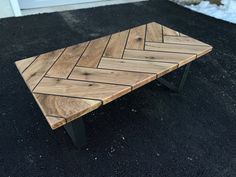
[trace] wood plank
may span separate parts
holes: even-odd
[[[167,43],[183,44],[190,45],[200,45],[209,46],[209,45],[198,40],[194,39],[190,37],[186,37],[170,36],[164,36],[164,42]]]
[[[179,32],[176,31],[165,26],[163,26],[163,35],[177,36],[179,36]]]
[[[58,58],[64,50],[65,49],[60,49],[58,50],[40,55],[24,72],[22,75],[27,84],[31,91],[34,89],[34,88],[46,73],[53,64]]]
[[[34,56],[29,58],[28,58],[18,61],[15,62],[15,63],[17,67],[20,72],[21,73],[22,73],[28,68],[26,67],[30,67],[29,66],[37,57],[38,56]]]
[[[89,44],[87,48],[81,57],[77,65],[77,66],[81,66],[86,67],[96,68],[103,54],[110,37],[111,36],[104,36],[106,37],[99,38],[91,41]]]
[[[156,79],[156,75],[154,74],[139,73],[122,71],[109,70],[99,69],[88,68],[76,67],[73,71],[69,78],[70,79],[98,82],[116,84],[127,85],[132,86],[132,89],[135,89],[151,81]]]
[[[88,44],[88,42],[87,42],[76,45],[72,46],[71,46],[65,49],[65,50],[58,60],[55,63],[47,73],[46,76],[63,78],[67,78],[78,61]]]
[[[178,64],[169,63],[157,62],[144,61],[128,60],[113,59],[107,58],[102,58],[102,59],[98,68],[109,69],[121,70],[126,71],[142,72],[149,73],[153,73],[157,74],[157,77],[160,77],[172,71],[178,67]]]
[[[107,57],[122,58],[123,52],[127,41],[128,33],[129,35],[129,30],[125,30],[127,31],[123,31],[112,35],[107,47],[104,53],[104,56]]]
[[[96,109],[102,105],[102,102],[100,101],[85,99],[67,97],[50,95],[40,94],[34,94],[34,95],[36,99],[39,104],[42,111],[46,117],[49,116],[65,118],[67,123],[86,114],[87,113],[92,111]]]
[[[63,118],[56,117],[50,116],[45,116],[46,119],[52,130],[53,129],[54,130],[66,124],[67,123],[65,119]]]
[[[146,29],[146,25],[141,25],[143,26],[136,27],[131,29],[130,32],[128,39],[126,48],[128,49],[132,49],[143,50],[144,46],[145,34]]]
[[[151,23],[147,24],[147,30],[146,37],[146,41],[153,42],[161,42],[163,41],[162,26],[160,24],[156,23],[152,22],[154,23]]]
[[[104,105],[105,104],[131,91],[131,87],[127,86],[114,85],[110,84],[106,84],[91,82],[78,81],[61,79],[51,78],[46,78],[45,76],[35,89],[33,93],[38,93],[56,95],[66,96],[71,97],[75,97],[91,99],[102,100]]]
[[[182,33],[179,33],[180,36],[184,37],[188,37],[188,36]]]
[[[194,54],[187,54],[175,53],[163,52],[147,51],[129,50],[125,50],[123,59],[128,59],[140,60],[149,61],[153,61],[166,62],[175,63],[179,64],[179,67],[196,59],[196,55]]]
[[[160,43],[156,43],[146,42],[145,49],[146,50],[158,51],[171,52],[181,53],[196,54],[198,58],[199,57],[211,51],[212,49],[212,47],[210,46],[196,46],[186,45],[172,44]]]

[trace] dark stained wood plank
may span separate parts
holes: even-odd
[[[146,50],[160,51],[169,52],[183,53],[196,54],[198,58],[199,57],[205,54],[210,52],[212,49],[212,47],[210,46],[198,46],[184,45],[174,44],[160,43],[156,43],[146,42],[145,49]]]
[[[15,62],[15,63],[17,67],[21,74],[22,73],[23,73],[28,66],[29,68],[29,65],[38,57],[36,56],[28,58],[18,61]]]
[[[162,42],[163,37],[162,30],[162,26],[159,24],[154,22],[152,23],[147,24],[146,40],[146,41],[153,42]]]
[[[127,85],[132,86],[133,89],[135,89],[151,81],[156,79],[156,75],[154,74],[140,73],[134,72],[118,71],[112,70],[98,69],[88,68],[76,67],[73,71],[69,78],[70,79],[98,82],[116,84]]]
[[[80,117],[87,113],[92,111],[96,109],[102,105],[102,101],[91,100],[87,99],[75,98],[60,96],[51,95],[39,94],[34,94],[34,95],[36,99],[39,104],[42,111],[46,117],[48,116],[59,117],[63,118],[66,120],[67,124],[68,122]]]
[[[102,100],[104,105],[105,104],[131,91],[131,87],[127,86],[114,85],[110,84],[106,84],[91,82],[78,81],[62,79],[50,78],[43,78],[42,80],[35,89],[33,93],[39,93],[53,95],[58,95],[72,97],[76,97],[90,99]]]
[[[153,73],[157,74],[157,77],[160,77],[172,71],[178,67],[178,64],[171,63],[155,62],[146,61],[128,60],[113,59],[107,58],[102,58],[98,68],[109,69],[119,70],[128,71],[138,72]]]
[[[76,45],[72,46],[71,46],[65,49],[65,50],[58,60],[55,63],[47,73],[46,76],[62,78],[67,78],[78,61],[88,44],[88,42],[87,42]]]
[[[146,29],[146,25],[141,25],[143,26],[136,27],[131,29],[129,35],[126,48],[128,49],[132,49],[143,50],[144,46],[145,34]]]
[[[129,31],[130,30],[125,30],[127,31],[123,31],[112,35],[107,47],[104,53],[104,56],[107,57],[122,58],[123,52],[126,44]]]
[[[184,65],[187,63],[192,61],[196,59],[196,55],[194,54],[185,54],[177,53],[165,52],[151,51],[147,51],[129,50],[125,50],[123,59],[124,58],[125,59],[141,60],[148,61],[153,61],[166,62],[175,63],[179,64],[179,67]]]
[[[99,38],[91,41],[87,48],[81,57],[77,65],[77,66],[81,66],[86,67],[96,68],[103,54],[110,37],[111,36],[104,36],[106,37]]]
[[[58,50],[40,55],[24,72],[22,75],[27,84],[30,89],[31,90],[35,89],[34,88],[39,82],[49,69],[58,58],[64,50],[65,49],[61,49],[59,50]]]

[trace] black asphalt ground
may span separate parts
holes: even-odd
[[[96,8],[15,18],[1,19],[0,24],[0,177],[103,177],[121,176],[132,177],[223,177],[236,177],[236,163],[236,34],[236,25],[211,18],[191,11],[164,0]],[[17,70],[14,61],[81,42],[151,21],[155,21],[180,31],[214,46],[214,51],[209,55],[193,63],[189,77],[183,92],[179,94],[174,93],[154,82],[84,117],[88,136],[88,144],[80,151],[75,149],[63,128],[52,131],[43,116]],[[172,73],[173,78],[177,75]]]

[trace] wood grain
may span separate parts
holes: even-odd
[[[92,40],[83,54],[80,59],[77,65],[77,66],[81,66],[86,67],[96,68],[104,52],[106,46],[110,37],[111,36],[106,36],[101,38],[93,40]]]
[[[176,31],[165,26],[163,26],[163,35],[177,36],[179,36],[179,32]]]
[[[80,117],[85,114],[92,111],[92,110],[96,109],[101,106],[102,102],[101,101],[91,100],[87,99],[75,98],[60,96],[51,95],[39,94],[34,94],[34,95],[39,103],[40,107],[45,115],[47,118],[47,116],[60,117],[66,119],[66,123]]]
[[[66,124],[67,123],[65,119],[63,118],[56,117],[50,116],[45,116],[46,119],[52,130],[53,129],[54,130]]]
[[[56,61],[63,51],[63,49],[61,49],[55,51],[40,55],[24,72],[22,75],[27,84],[31,91],[32,90],[33,90],[35,86],[36,86],[46,73],[53,64]]]
[[[163,36],[162,31],[162,26],[160,24],[156,23],[151,23],[147,24],[146,40],[146,41],[153,42],[163,42],[162,40]]]
[[[194,54],[185,54],[177,53],[163,52],[147,51],[129,50],[125,50],[124,57],[122,58],[127,59],[142,60],[147,61],[151,61],[166,62],[175,63],[179,64],[179,67],[184,65],[185,64],[194,60],[195,58],[196,60],[196,55]]]
[[[62,78],[67,78],[78,61],[85,49],[88,44],[88,42],[86,42],[78,45],[76,45],[66,48],[62,55],[60,57],[47,73],[46,76]]]
[[[189,37],[185,37],[171,36],[164,36],[164,42],[167,43],[183,44],[190,45],[199,45],[210,46],[208,45],[207,44],[195,39]]]
[[[128,39],[126,48],[128,49],[132,49],[143,50],[144,46],[145,35],[146,25],[144,25],[134,28],[131,29],[130,32]]]
[[[16,61],[15,63],[17,67],[21,74],[22,73],[23,73],[37,57],[38,56],[34,56],[34,57],[27,58],[19,61]]]
[[[39,93],[53,95],[58,95],[72,97],[76,97],[90,99],[94,99],[103,101],[103,105],[131,91],[131,87],[127,86],[114,85],[110,84],[106,84],[91,82],[78,81],[61,79],[51,78],[43,78],[42,80],[35,89],[33,93]]]
[[[153,73],[157,74],[157,77],[163,76],[163,75],[168,73],[171,71],[172,71],[178,67],[178,64],[170,63],[155,62],[145,61],[127,60],[114,59],[106,58],[102,58],[102,59],[98,68],[109,69],[120,70],[127,71],[142,72],[149,73]]]
[[[112,70],[98,69],[88,68],[76,67],[73,71],[69,78],[70,79],[99,82],[115,84],[126,85],[132,86],[132,89],[136,89],[149,82],[156,79],[156,75],[154,74],[138,73],[134,72],[118,71]]]
[[[159,43],[155,43],[147,42],[145,46],[145,49],[148,50],[158,51],[171,52],[181,53],[196,54],[198,58],[199,57],[211,51],[212,49],[212,47],[210,46],[197,46],[185,45],[173,44]]]
[[[120,32],[112,35],[107,47],[104,53],[104,56],[107,57],[122,58],[123,52],[125,47],[125,43],[126,44],[129,31],[130,30],[125,30],[127,31]]]

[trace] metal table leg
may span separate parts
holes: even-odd
[[[183,90],[184,85],[188,75],[191,63],[190,63],[186,65],[184,69],[184,71],[182,77],[178,86],[177,86],[163,78],[159,78],[158,81],[162,84],[168,88],[173,91],[179,92]]]
[[[81,146],[86,144],[86,139],[85,128],[84,123],[82,118],[80,118],[78,119],[73,121],[65,125],[64,126],[64,127],[68,134],[71,138],[74,144],[77,148],[80,148]]]

